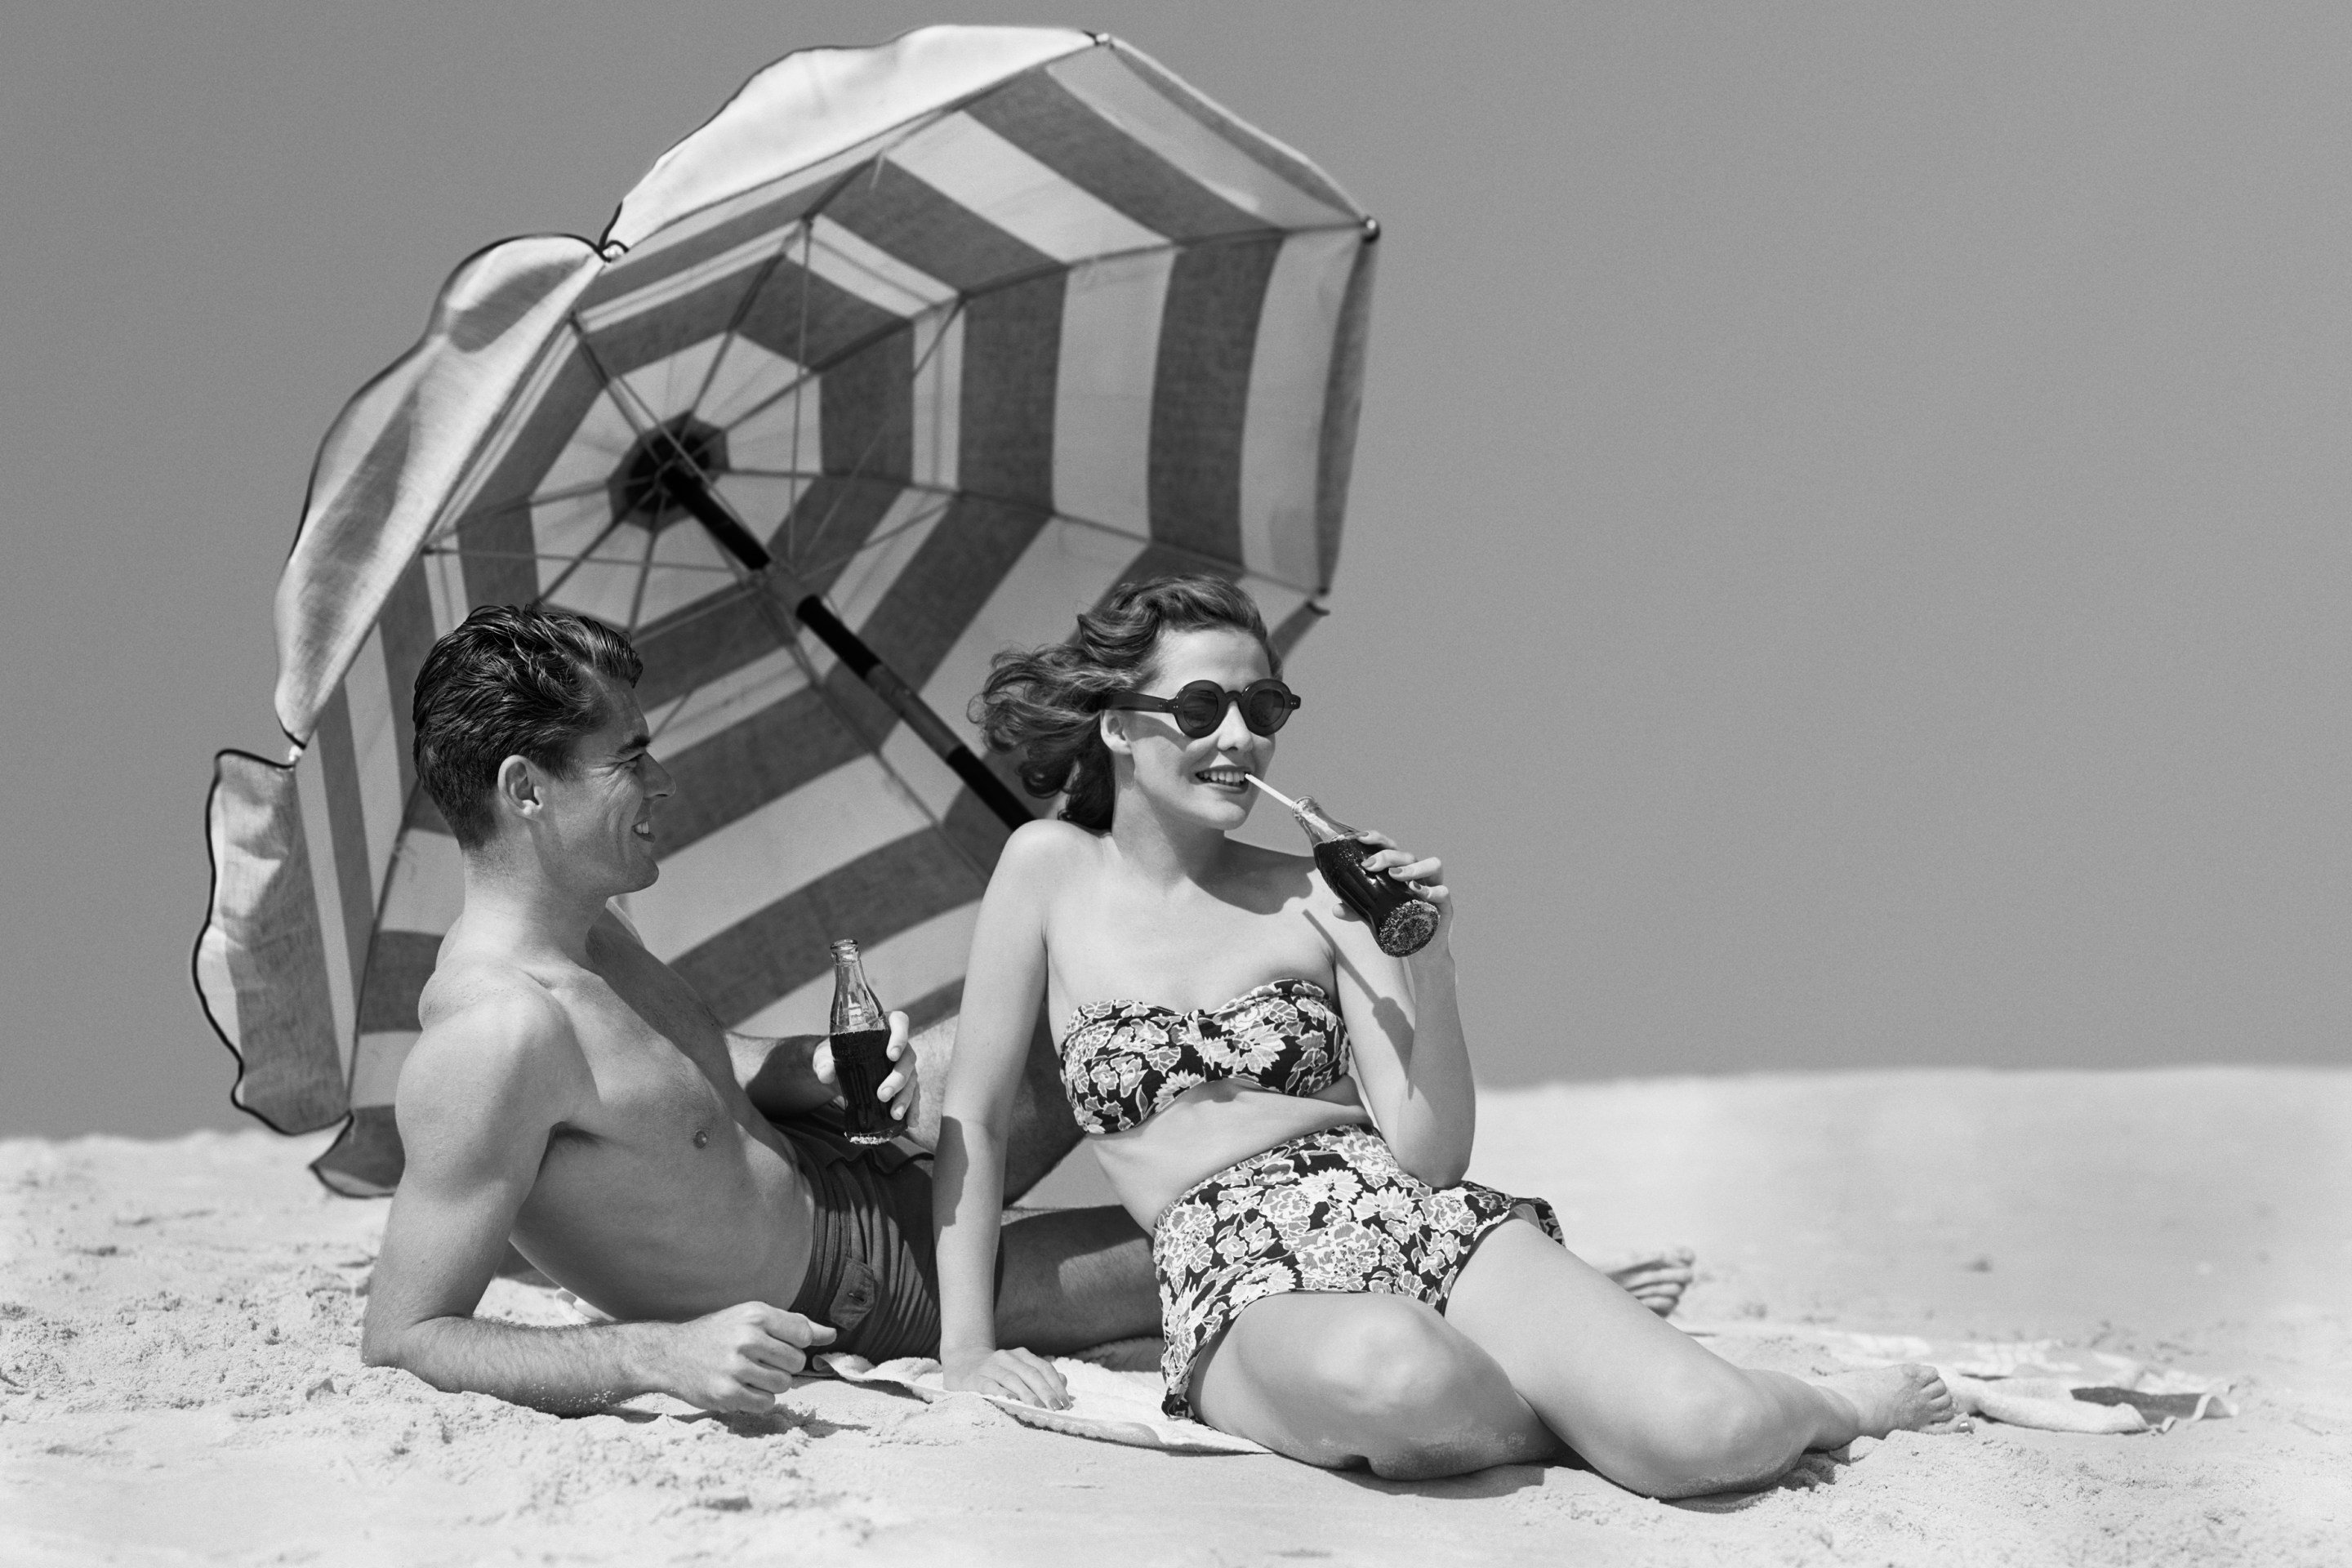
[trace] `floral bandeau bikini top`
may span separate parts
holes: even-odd
[[[1346,1026],[1323,989],[1308,980],[1283,979],[1261,985],[1216,1006],[1184,1012],[1156,1005],[1118,1001],[1089,1003],[1076,1009],[1061,1047],[1062,1081],[1080,1128],[1090,1135],[1123,1131],[1139,1126],[1185,1091],[1203,1084],[1228,1079],[1286,1094],[1307,1097],[1332,1085],[1351,1070]]]

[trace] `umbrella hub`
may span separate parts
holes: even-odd
[[[693,515],[689,497],[695,488],[725,470],[728,460],[725,431],[688,414],[674,417],[639,436],[615,470],[608,487],[614,516],[617,522],[635,524],[656,533],[673,521]]]

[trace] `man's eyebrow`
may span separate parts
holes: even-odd
[[[650,734],[641,731],[633,734],[622,742],[619,750],[624,752],[635,750],[646,750],[650,748]]]

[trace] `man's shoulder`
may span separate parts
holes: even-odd
[[[491,958],[450,953],[436,969],[419,1001],[423,1030],[403,1066],[401,1097],[428,1103],[447,1098],[474,1099],[500,1089],[555,1089],[585,1066],[570,1015],[546,986],[519,965]]]
[[[497,955],[458,950],[445,951],[419,996],[419,1018],[428,1035],[444,1028],[519,1030],[533,1035],[570,1026],[567,1014],[548,985],[520,963]]]

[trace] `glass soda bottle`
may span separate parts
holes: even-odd
[[[1332,891],[1370,926],[1381,952],[1399,958],[1417,952],[1432,939],[1439,919],[1436,908],[1385,872],[1369,873],[1361,864],[1373,848],[1360,837],[1360,830],[1334,818],[1311,797],[1299,797],[1294,805],[1294,815],[1309,837],[1317,867]]]
[[[832,942],[835,983],[828,1025],[833,1058],[844,1108],[845,1134],[853,1143],[877,1144],[890,1141],[898,1131],[877,1089],[893,1068],[887,1052],[889,1031],[887,1017],[866,978],[856,941],[845,939]]]

